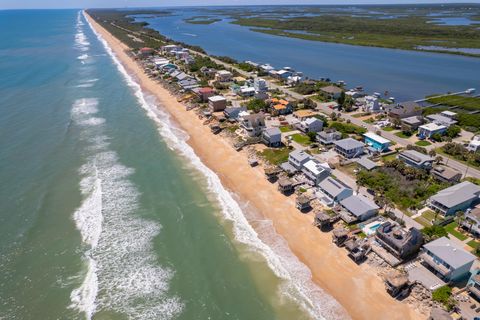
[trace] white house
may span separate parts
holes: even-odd
[[[323,127],[323,121],[320,120],[314,117],[312,117],[304,120],[299,123],[298,122],[297,128],[302,131],[306,133],[311,132],[318,132],[322,131]]]
[[[221,70],[217,72],[215,76],[215,80],[219,82],[228,82],[232,80],[232,73],[226,70]]]
[[[366,96],[365,99],[365,111],[370,112],[379,112],[380,110],[380,105],[378,97],[372,96]]]
[[[433,122],[425,124],[419,127],[418,134],[421,137],[425,138],[429,138],[433,135],[438,133],[439,134],[443,135],[447,129],[447,126],[438,124]]]
[[[327,163],[321,163],[317,160],[315,159],[311,159],[305,163],[302,168],[302,171],[308,179],[309,179],[316,185],[317,185],[326,178],[330,175],[330,168]]]
[[[255,78],[254,81],[254,86],[253,86],[256,92],[267,92],[268,90],[268,86],[266,80],[262,78]]]

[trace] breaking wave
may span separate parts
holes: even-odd
[[[126,316],[130,319],[170,319],[179,314],[183,308],[183,304],[178,297],[168,296],[169,283],[174,274],[173,270],[159,266],[154,253],[153,240],[160,232],[162,226],[157,223],[140,218],[136,214],[139,209],[138,201],[139,193],[136,187],[130,180],[134,170],[121,164],[116,153],[109,148],[109,138],[105,134],[105,119],[98,117],[99,100],[95,98],[82,98],[73,102],[71,110],[72,121],[81,131],[81,138],[86,144],[83,150],[87,162],[78,170],[81,177],[80,188],[83,199],[80,206],[72,215],[85,247],[84,258],[86,269],[81,276],[83,280],[80,286],[71,292],[71,307],[84,313],[87,319],[92,319],[96,312],[103,310],[112,310]],[[94,83],[97,79],[83,81],[83,83]],[[86,38],[78,37],[84,44],[88,42]],[[77,24],[77,29],[81,28],[81,24]]]
[[[221,206],[224,219],[233,222],[234,235],[237,241],[246,245],[253,250],[261,254],[266,260],[271,270],[280,278],[284,280],[281,294],[286,295],[295,301],[315,319],[334,319],[338,317],[337,311],[341,309],[341,305],[312,282],[310,270],[293,255],[284,240],[277,234],[272,226],[265,226],[271,228],[268,232],[273,235],[267,244],[261,240],[256,232],[247,220],[241,207],[232,194],[224,188],[218,176],[204,164],[187,142],[188,135],[169,120],[169,114],[158,108],[154,97],[146,96],[139,85],[126,70],[103,38],[87,20],[89,26],[103,45],[127,83],[132,89],[139,103],[149,117],[158,124],[159,133],[170,148],[187,159],[189,164],[201,173],[206,179],[208,189]],[[268,225],[269,221],[264,221]]]

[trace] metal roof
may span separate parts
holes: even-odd
[[[426,249],[442,260],[449,264],[451,266],[456,269],[461,267],[474,261],[476,257],[459,246],[451,240],[445,237],[442,237],[424,245],[425,250]]]
[[[480,186],[474,184],[468,181],[465,181],[458,184],[452,186],[448,188],[442,190],[438,192],[433,196],[430,199],[435,201],[447,207],[447,208],[451,208],[470,200],[472,200],[479,197],[480,193]]]
[[[364,196],[360,195],[353,195],[340,201],[340,204],[351,213],[357,217],[361,216],[371,210],[378,210],[379,208],[375,203]]]
[[[364,143],[363,143],[352,138],[348,138],[340,140],[334,142],[334,144],[341,148],[346,150],[357,149],[361,147],[364,147]]]

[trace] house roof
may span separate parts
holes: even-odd
[[[406,102],[398,103],[398,104],[391,108],[390,108],[389,112],[393,114],[399,115],[408,114],[421,109],[421,106],[417,103],[413,101],[408,101]]]
[[[443,125],[439,125],[435,123],[431,122],[433,123],[428,123],[419,127],[420,128],[430,131],[436,131],[444,129],[448,128],[447,127]]]
[[[430,199],[435,201],[449,208],[454,207],[465,202],[479,197],[480,193],[480,186],[474,184],[468,181],[465,181],[458,184],[452,186],[448,188],[442,190],[438,192],[433,196]]]
[[[421,164],[425,162],[429,162],[434,160],[433,158],[429,156],[415,150],[404,150],[404,151],[400,153],[402,157],[404,157],[418,164]]]
[[[375,163],[375,162],[371,160],[366,157],[359,158],[356,162],[363,167],[368,170],[371,170],[379,166]]]
[[[225,97],[218,95],[210,97],[207,99],[212,102],[225,101],[226,99]]]
[[[214,92],[214,89],[210,87],[203,87],[198,90],[201,93],[209,93]]]
[[[217,74],[222,75],[229,75],[233,74],[229,71],[225,70],[224,70],[217,71]]]
[[[317,115],[318,113],[311,110],[305,109],[301,110],[299,110],[294,112],[294,115],[299,118],[311,117]]]
[[[391,142],[391,141],[376,134],[372,132],[368,132],[364,134],[364,136],[377,142],[382,144],[386,144]]]
[[[438,124],[441,124],[452,125],[457,123],[457,121],[451,118],[441,114],[433,114],[426,116],[427,119]]]
[[[457,115],[457,113],[455,112],[450,111],[446,110],[444,111],[443,111],[440,113],[446,116],[453,117]]]
[[[289,158],[293,158],[294,159],[298,162],[303,162],[311,158],[309,154],[308,154],[302,150],[294,150],[289,154]]]
[[[401,120],[401,122],[412,125],[422,124],[423,122],[423,118],[420,116],[411,116],[413,117],[408,117]]]
[[[327,177],[326,179],[321,182],[320,181],[319,187],[323,190],[324,190],[329,194],[334,197],[338,196],[343,191],[351,188],[342,182],[332,177]]]
[[[314,117],[310,117],[312,118],[307,118],[304,122],[308,125],[309,125],[316,122],[321,122],[323,125],[323,121],[320,120]]]
[[[340,204],[351,213],[355,216],[358,217],[366,213],[371,210],[378,210],[379,208],[375,203],[364,196],[360,195],[353,195],[340,201]]]
[[[447,166],[442,166],[440,165],[433,168],[432,172],[439,176],[449,180],[455,177],[456,175],[461,174],[459,171],[454,169]]]
[[[426,249],[447,263],[454,268],[459,268],[474,261],[475,261],[476,257],[459,246],[451,240],[445,237],[440,238],[435,240],[424,245],[425,250]]]
[[[352,138],[345,138],[347,139],[343,139],[335,141],[334,144],[341,148],[345,150],[349,150],[356,149],[361,147],[365,147],[363,143]]]
[[[331,94],[337,94],[342,92],[344,90],[336,86],[330,85],[325,87],[320,88],[321,91]]]
[[[265,128],[264,133],[265,133],[269,136],[281,135],[281,132],[279,128],[277,127],[271,127],[266,129]]]
[[[306,162],[303,166],[314,175],[317,176],[323,172],[330,169],[327,169],[327,166],[321,164],[321,163],[314,159],[310,159],[310,160]]]
[[[287,108],[287,106],[282,104],[277,104],[272,107],[276,110],[283,110]]]

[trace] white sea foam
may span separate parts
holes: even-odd
[[[88,59],[89,55],[88,57],[88,54],[83,54],[77,57],[78,60],[84,60]]]
[[[224,218],[233,222],[234,233],[236,240],[247,245],[265,258],[269,266],[278,277],[285,280],[282,293],[297,301],[314,319],[333,319],[338,315],[337,311],[341,309],[341,305],[312,282],[310,270],[292,254],[284,240],[276,234],[272,226],[269,232],[272,236],[268,245],[261,240],[246,218],[239,204],[234,198],[223,186],[218,176],[204,164],[187,143],[188,135],[171,122],[167,113],[157,108],[153,97],[147,100],[139,85],[125,69],[101,35],[100,36],[87,20],[92,30],[101,42],[134,93],[140,104],[145,110],[148,116],[158,124],[158,131],[170,148],[176,151],[187,159],[191,166],[203,174],[206,179],[209,191],[214,195],[221,206]]]
[[[153,239],[160,231],[161,225],[137,217],[139,193],[129,178],[135,171],[121,164],[116,153],[109,149],[108,137],[104,133],[105,119],[93,116],[98,112],[99,99],[91,98],[75,100],[72,106],[71,115],[74,122],[82,131],[82,138],[89,144],[84,150],[88,161],[78,170],[82,178],[80,184],[83,200],[73,217],[86,248],[85,257],[87,269],[83,277],[83,283],[71,293],[71,307],[85,313],[86,319],[91,319],[98,310],[112,310],[126,316],[130,319],[170,319],[179,314],[184,304],[176,297],[168,297],[169,283],[173,275],[173,270],[159,266],[153,249]]]

